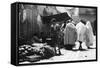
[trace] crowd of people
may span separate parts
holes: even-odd
[[[95,42],[94,44],[95,40],[94,42],[95,38],[93,32],[92,25],[91,27],[91,22],[89,21],[85,21],[84,23],[82,19],[79,23],[75,24],[75,22],[73,22],[73,21],[67,24],[65,28],[64,34],[65,34],[64,38],[64,42],[65,46],[67,44],[75,44],[75,46],[71,49],[76,50],[83,49],[87,50],[89,48],[95,48]]]

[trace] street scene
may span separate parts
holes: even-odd
[[[19,23],[18,46],[18,54],[19,64],[28,64],[53,62],[73,61],[88,60],[96,60],[96,50],[97,44],[96,46],[97,34],[97,21],[96,17],[97,13],[96,12],[96,8],[88,7],[72,7],[62,6],[44,5],[34,5],[24,4],[20,4],[19,7]]]

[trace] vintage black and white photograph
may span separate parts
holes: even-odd
[[[29,4],[25,4],[21,3],[23,4],[19,4],[18,9],[19,7],[18,16],[19,19],[18,24],[19,22],[18,29],[18,60],[19,64],[32,64],[36,63],[61,62],[78,61],[91,60],[95,60],[97,59],[96,54],[97,47],[96,43],[97,37],[97,8],[88,7],[72,6],[65,6],[47,5]]]

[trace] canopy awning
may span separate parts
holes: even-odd
[[[66,12],[64,13],[57,14],[48,16],[42,16],[42,21],[44,24],[49,23],[50,25],[50,23],[53,18],[56,19],[57,23],[58,22],[66,21],[72,19]]]

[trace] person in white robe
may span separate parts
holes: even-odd
[[[86,46],[88,39],[89,41],[88,35],[88,31],[86,25],[81,22],[80,22],[76,25],[77,33],[78,37],[77,35],[77,41],[75,43],[75,48],[74,46],[73,50],[77,50],[80,49],[81,46],[81,49],[83,49],[87,50],[87,44]]]

